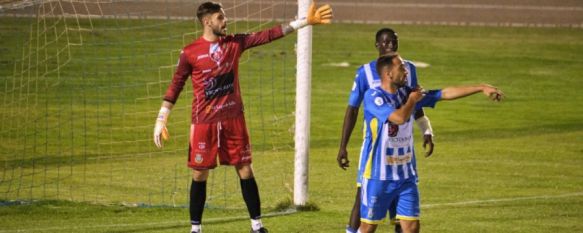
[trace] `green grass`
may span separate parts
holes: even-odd
[[[150,138],[153,120],[170,77],[180,48],[196,36],[184,34],[196,30],[191,21],[92,20],[92,30],[69,31],[70,42],[80,45],[66,45],[60,40],[44,48],[29,51],[26,47],[31,28],[28,19],[1,18],[0,95],[2,99],[0,146],[1,174],[0,199],[39,200],[25,204],[0,207],[0,232],[25,231],[70,232],[184,232],[188,230],[188,210],[183,207],[187,201],[188,171],[184,165],[191,93],[189,83],[171,117],[169,127],[172,137],[162,152],[154,148]],[[417,69],[420,81],[425,88],[485,82],[501,88],[508,95],[503,103],[493,103],[478,95],[454,102],[439,103],[436,109],[425,110],[435,128],[436,152],[431,158],[418,157],[422,203],[422,230],[429,232],[581,232],[583,216],[583,128],[580,90],[583,86],[583,31],[575,29],[549,29],[423,26],[398,26],[401,53],[406,59],[428,63],[430,67]],[[337,24],[314,29],[309,200],[318,210],[264,218],[271,232],[343,232],[354,197],[357,155],[361,141],[358,126],[350,144],[349,155],[353,166],[345,172],[338,168],[335,161],[347,95],[358,66],[375,58],[373,34],[383,25]],[[290,199],[293,180],[293,136],[288,132],[293,124],[295,85],[295,35],[246,52],[240,68],[241,84],[255,153],[254,162],[266,213],[273,213]],[[208,210],[204,212],[205,232],[246,232],[249,225],[239,192],[238,184],[231,167],[214,171]],[[236,24],[236,31],[255,30],[257,24]],[[325,64],[349,61],[350,67],[332,67]],[[58,53],[58,48],[67,48],[61,57],[44,56]],[[121,207],[122,202],[132,205],[151,205],[155,207]],[[56,22],[56,32],[70,22]],[[33,38],[31,44],[43,44],[44,40]],[[81,21],[80,27],[90,28],[88,21]],[[387,232],[389,227],[383,225],[378,232]],[[43,66],[35,66],[37,58],[42,61]],[[32,56],[23,60],[23,52]]]

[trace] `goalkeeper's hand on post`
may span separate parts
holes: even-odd
[[[313,1],[310,6],[308,11],[307,18],[307,24],[309,25],[326,24],[330,24],[333,16],[332,13],[332,9],[330,5],[328,4],[321,6],[317,9],[316,8],[315,2]]]
[[[154,141],[155,145],[159,148],[163,148],[163,144],[162,140],[166,141],[167,140],[169,139],[168,129],[167,131],[166,125],[170,111],[170,109],[166,107],[162,107],[159,112],[157,117],[155,126],[154,131]]]
[[[298,30],[299,29],[309,25],[328,24],[332,22],[333,15],[331,6],[328,4],[321,6],[316,9],[316,5],[315,2],[312,2],[309,7],[307,14],[307,17],[299,19],[292,21],[289,25],[293,30],[287,32],[289,33],[294,30]]]

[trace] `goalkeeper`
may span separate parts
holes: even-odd
[[[162,148],[164,139],[169,138],[166,126],[169,114],[185,84],[186,80],[191,77],[193,89],[192,116],[190,131],[188,158],[188,165],[192,170],[192,183],[190,193],[190,203],[191,233],[202,233],[201,223],[206,197],[206,183],[210,169],[217,167],[217,154],[220,164],[234,166],[239,177],[243,197],[251,219],[251,232],[267,232],[261,221],[260,196],[251,165],[252,153],[248,131],[246,127],[239,83],[238,69],[240,56],[245,50],[271,42],[305,26],[331,23],[333,9],[327,4],[316,9],[314,2],[310,5],[306,18],[301,18],[290,23],[276,26],[270,29],[249,34],[227,34],[227,18],[221,3],[205,2],[198,7],[197,17],[203,27],[203,35],[182,49],[179,59],[177,69],[167,90],[154,128],[154,143],[158,148]]]

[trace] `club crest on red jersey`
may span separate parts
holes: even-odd
[[[219,47],[219,43],[214,43],[213,45],[212,43],[209,49],[209,56],[214,62],[219,63],[223,56],[223,52],[220,46]]]

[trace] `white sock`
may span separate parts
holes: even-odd
[[[202,233],[202,228],[200,224],[198,225],[192,225],[191,232],[197,232]]]
[[[254,231],[256,231],[260,229],[260,228],[264,226],[263,225],[261,221],[261,219],[256,219],[258,220],[252,219],[251,220],[251,226]]]

